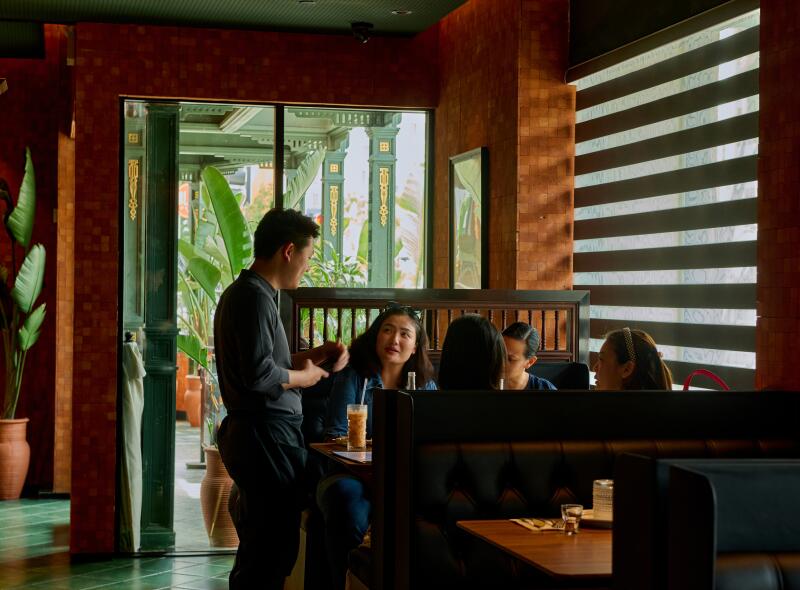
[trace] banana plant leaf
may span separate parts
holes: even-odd
[[[481,188],[481,163],[477,160],[466,160],[457,164],[454,168],[456,175],[461,183],[475,202],[477,206],[480,206],[480,201],[478,198]]]
[[[194,336],[179,334],[177,337],[177,348],[190,358],[205,368],[210,374],[210,369],[208,365],[208,355],[207,348]]]
[[[30,150],[26,147],[26,161],[24,175],[20,188],[17,203],[9,217],[6,224],[15,240],[25,248],[29,245],[32,233],[35,214],[36,198],[36,188],[34,170]]]
[[[22,351],[27,351],[35,344],[39,337],[40,333],[40,329],[45,316],[45,303],[43,303],[27,316],[23,325],[19,330],[19,346]]]
[[[187,271],[192,277],[203,289],[215,306],[216,304],[216,290],[221,278],[221,273],[215,266],[203,258],[199,257],[193,257],[188,261]]]
[[[212,205],[225,246],[232,275],[237,276],[241,270],[248,265],[252,255],[252,240],[245,219],[228,183],[220,172],[212,167],[207,167],[201,172],[205,190]]]
[[[324,147],[307,155],[299,166],[296,174],[288,184],[284,196],[284,207],[288,209],[292,209],[296,207],[300,200],[305,194],[316,177],[323,162],[327,151]]]
[[[22,311],[27,314],[31,312],[33,306],[41,291],[42,287],[45,268],[45,248],[40,244],[36,244],[30,249],[23,262],[15,281],[11,294],[13,299]]]

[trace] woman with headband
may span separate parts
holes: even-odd
[[[594,367],[596,384],[595,389],[600,390],[672,390],[672,377],[669,369],[663,361],[654,341],[646,332],[625,327],[608,333],[599,353]]]

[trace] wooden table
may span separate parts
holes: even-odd
[[[610,530],[602,530],[581,528],[579,534],[569,536],[560,531],[535,532],[508,520],[475,520],[471,521],[458,521],[457,526],[518,559],[556,578],[563,579],[590,578],[610,578],[612,573],[612,538]]]
[[[333,453],[335,451],[346,451],[348,446],[338,443],[328,442],[330,443],[310,443],[311,449],[323,455],[327,458],[342,465],[349,471],[366,482],[371,482],[372,474],[372,462],[363,463],[347,459]],[[373,447],[369,446],[367,450],[371,451]]]

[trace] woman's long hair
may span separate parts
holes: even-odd
[[[408,306],[390,306],[380,313],[367,330],[353,341],[350,346],[350,366],[361,376],[367,378],[381,373],[382,365],[376,351],[377,339],[378,334],[385,320],[393,316],[405,316],[412,319],[416,333],[416,351],[411,355],[402,368],[401,379],[405,384],[408,372],[416,372],[416,385],[421,388],[432,379],[434,371],[428,355],[428,344],[427,335],[416,312]]]
[[[497,389],[503,376],[507,354],[503,339],[496,327],[487,319],[479,315],[467,314],[454,320],[448,328],[442,350],[438,381],[440,389],[461,389],[465,390],[488,389]]]
[[[606,339],[612,346],[619,364],[623,364],[630,360],[634,360],[634,371],[623,385],[623,389],[630,390],[672,390],[672,374],[662,359],[657,349],[656,344],[652,337],[642,330],[630,329],[631,339],[634,351],[634,358],[629,354],[625,334],[625,328],[610,332],[606,335]]]

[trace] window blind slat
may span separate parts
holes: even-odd
[[[576,124],[575,130],[576,142],[582,142],[651,123],[683,115],[739,99],[758,94],[759,70],[755,69],[684,92],[653,101],[636,107]]]
[[[646,234],[664,232],[682,231],[753,224],[757,222],[757,200],[752,198],[701,205],[652,212],[576,221],[574,227],[574,239],[578,240]]]
[[[759,50],[759,27],[755,26],[723,39],[631,73],[579,91],[576,96],[576,109],[581,110],[666,82],[674,80],[755,52]]]
[[[711,268],[722,268],[756,266],[757,260],[755,240],[717,244],[711,244],[597,252],[575,253],[573,257],[574,272],[640,271],[651,270],[673,270]]]
[[[575,208],[637,199],[654,196],[677,193],[747,182],[757,180],[757,156],[747,156],[720,162],[626,180],[579,188],[575,189],[574,196]]]
[[[603,339],[608,332],[626,327],[643,330],[652,336],[658,344],[748,352],[755,352],[755,326],[699,324],[691,323],[641,322],[622,320],[614,320],[591,318],[590,338]]]
[[[665,307],[688,308],[729,309],[753,309],[756,298],[756,285],[751,283],[741,284],[668,285],[626,285],[616,286],[594,285],[574,285],[574,289],[590,290],[591,305],[625,306],[630,307]]]
[[[732,143],[759,137],[759,113],[755,112],[666,135],[643,141],[582,155],[575,157],[575,174],[579,175],[657,159]]]

